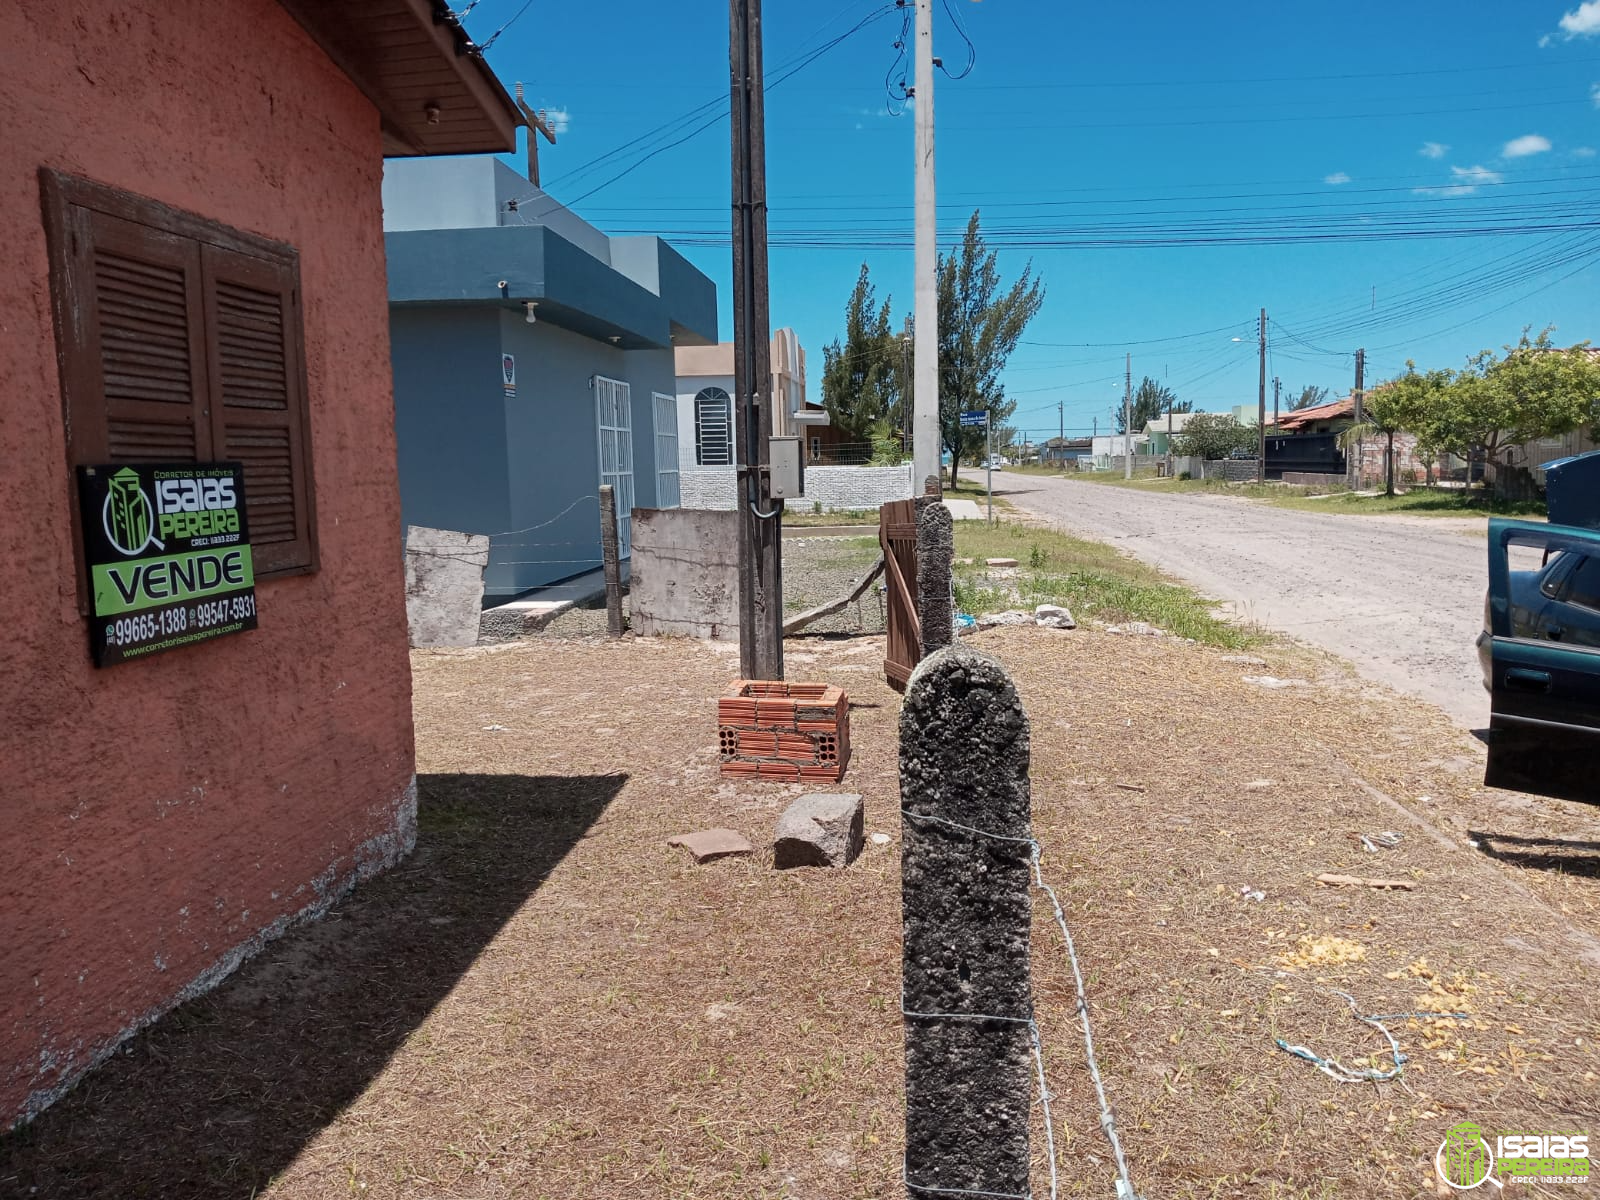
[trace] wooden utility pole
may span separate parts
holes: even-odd
[[[941,473],[938,378],[938,334],[934,109],[933,0],[915,0],[914,62],[915,178],[914,298],[915,327],[922,335],[914,340],[913,448],[914,478],[921,481]]]
[[[519,81],[515,85],[515,102],[528,123],[527,164],[528,179],[536,188],[541,186],[537,139],[540,134],[552,145],[556,144],[556,135],[552,127],[548,124],[544,110],[534,111],[524,100],[523,85]]]
[[[740,677],[753,680],[783,680],[782,650],[781,505],[770,498],[769,462],[772,413],[768,394],[771,382],[761,0],[730,0],[730,53],[732,130],[733,264],[736,483],[739,518]]]
[[[1258,460],[1257,483],[1265,483],[1265,431],[1266,427],[1265,416],[1266,383],[1267,325],[1266,311],[1264,307],[1260,310],[1259,327],[1259,361]]]
[[[1124,435],[1125,479],[1133,479],[1132,452],[1131,367],[1131,351],[1125,355]]]

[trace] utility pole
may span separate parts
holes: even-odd
[[[934,109],[933,0],[916,0],[914,37],[915,171],[914,311],[917,329],[923,334],[914,341],[914,487],[919,493],[928,477],[941,477],[938,377],[938,336]]]
[[[739,519],[740,674],[750,680],[781,680],[784,676],[782,653],[781,504],[771,500],[769,473],[771,422],[771,373],[761,0],[730,0],[730,56],[732,125],[733,263],[736,482]]]
[[[1275,376],[1273,381],[1274,395],[1274,411],[1273,428],[1276,433],[1279,421],[1281,386],[1281,379]]]
[[[1267,324],[1266,311],[1264,307],[1260,310],[1259,327],[1259,362],[1258,459],[1257,482],[1265,483],[1265,408],[1266,386]]]
[[[1355,357],[1355,382],[1353,396],[1353,420],[1358,425],[1364,421],[1364,377],[1365,355],[1364,349],[1357,349]],[[1362,441],[1358,438],[1355,447],[1355,462],[1353,470],[1353,486],[1359,489],[1362,485],[1362,466],[1363,450]]]
[[[1058,436],[1064,444],[1064,402],[1058,402],[1058,413],[1059,431]]]
[[[1132,449],[1131,376],[1131,352],[1126,354],[1125,365],[1124,428],[1124,445],[1125,479],[1133,479]]]

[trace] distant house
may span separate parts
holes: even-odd
[[[1038,448],[1038,459],[1042,464],[1065,465],[1074,465],[1078,459],[1093,453],[1093,438],[1071,438],[1057,437],[1049,439]]]
[[[676,387],[679,427],[679,453],[683,470],[724,467],[735,463],[734,442],[735,344],[725,342],[711,345],[678,346],[675,355]],[[824,461],[824,452],[838,445],[837,434],[828,426],[826,410],[807,401],[806,356],[792,328],[781,328],[772,335],[770,347],[771,379],[769,384],[771,437],[802,436],[807,459],[816,462]]]
[[[416,836],[417,800],[380,215],[382,157],[512,151],[519,114],[445,3],[317,3],[312,0],[120,0],[115,4],[9,3],[0,8],[0,110],[8,116],[0,165],[0,380],[6,468],[0,483],[0,546],[12,568],[0,601],[8,641],[0,723],[6,826],[0,853],[0,1131],[37,1114],[121,1044],[180,1001],[203,994],[296,921],[315,917],[409,851]],[[74,491],[113,467],[122,513],[79,514]],[[175,497],[154,478],[194,485],[240,463],[238,480]],[[90,565],[133,587],[124,601]]]
[[[680,437],[674,346],[711,346],[716,334],[716,285],[655,236],[609,238],[492,156],[436,161],[390,161],[384,175],[384,216],[402,516],[405,523],[492,535],[485,594],[505,598],[601,565],[598,489],[602,483],[615,487],[622,554],[628,557],[633,507],[674,507],[679,503]]]
[[[1350,395],[1336,401],[1282,413],[1277,424],[1278,431],[1284,434],[1338,434],[1355,422],[1355,396]]]

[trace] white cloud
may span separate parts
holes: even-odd
[[[1324,184],[1337,186],[1351,182],[1351,178],[1346,172],[1337,172],[1324,177]]]
[[[1507,142],[1502,151],[1504,157],[1511,158],[1524,157],[1551,151],[1552,143],[1544,136],[1530,133]]]
[[[552,130],[558,136],[567,132],[570,126],[570,110],[564,107],[544,110],[543,118]]]
[[[1590,96],[1596,108],[1600,108],[1600,81],[1591,85],[1591,89]]]
[[[1456,182],[1444,186],[1415,188],[1413,193],[1434,195],[1445,197],[1457,197],[1473,194],[1479,187],[1500,184],[1503,180],[1503,175],[1479,165],[1466,168],[1455,166],[1450,167],[1452,177]]]
[[[1600,35],[1600,0],[1585,0],[1577,9],[1563,15],[1559,23],[1560,29],[1568,40],[1576,37]]]
[[[1595,148],[1585,146],[1573,149],[1571,153],[1574,158],[1587,159],[1595,157],[1597,152]]]
[[[1428,141],[1423,144],[1419,151],[1422,156],[1432,159],[1442,159],[1451,147],[1443,143]]]

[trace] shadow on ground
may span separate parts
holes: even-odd
[[[1580,877],[1600,879],[1600,842],[1544,837],[1526,837],[1472,830],[1468,834],[1482,854],[1515,867],[1559,872]]]
[[[211,994],[178,1008],[135,1039],[35,1122],[0,1142],[0,1196],[243,1200],[262,1189],[363,1090],[617,795],[627,776],[432,775],[419,777],[419,837],[416,852],[397,868],[357,889],[324,918],[276,940]]]

